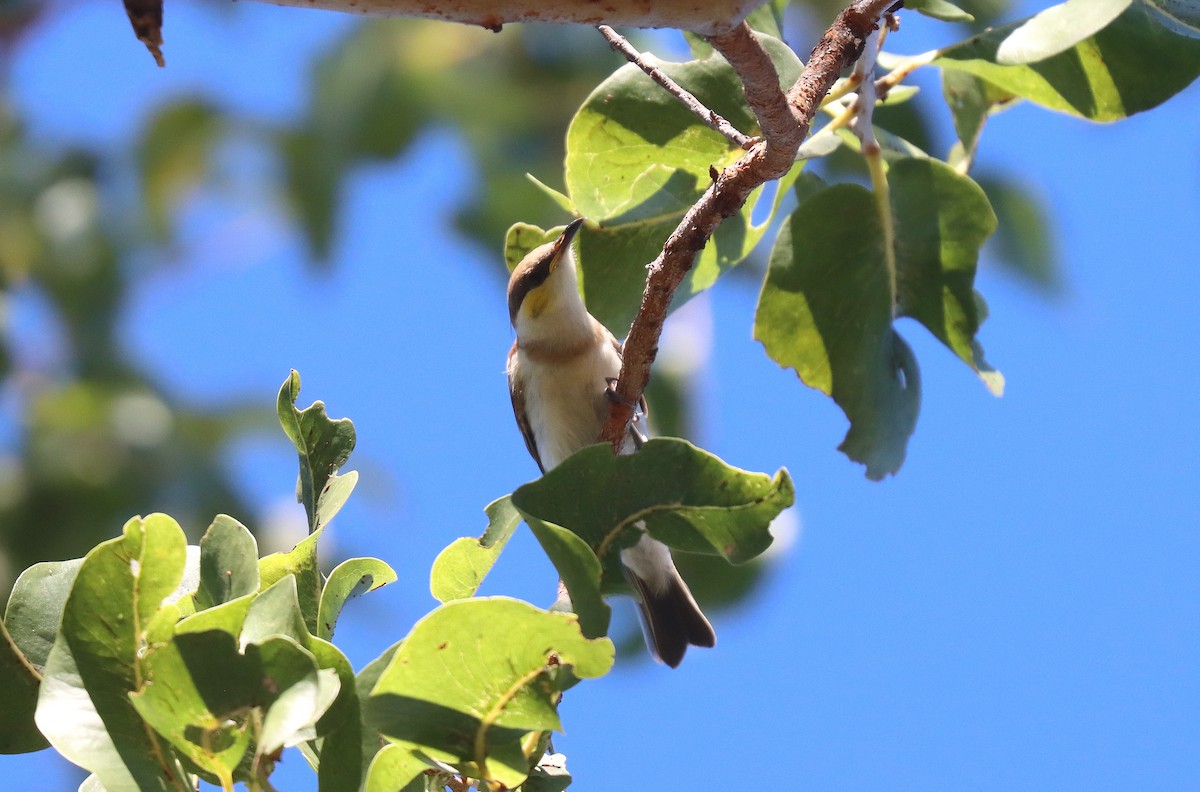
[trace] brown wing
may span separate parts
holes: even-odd
[[[543,473],[545,472],[536,444],[532,429],[527,416],[525,406],[525,397],[523,385],[513,376],[512,358],[517,354],[517,345],[515,341],[508,355],[508,363],[510,395],[516,422],[525,442],[527,449]]]

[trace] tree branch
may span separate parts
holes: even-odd
[[[741,148],[747,149],[753,144],[753,139],[741,133],[724,118],[705,106],[693,95],[673,80],[654,63],[631,45],[627,40],[608,25],[598,25],[597,29],[613,49],[621,53],[632,63],[637,66],[655,82],[677,99],[710,128],[722,135]]]
[[[783,123],[775,95],[779,90],[773,66],[768,75],[762,67],[762,59],[769,60],[749,31],[736,28],[709,38],[744,80],[746,95],[763,128],[764,139],[752,147],[743,157],[720,173],[667,240],[661,253],[650,265],[642,302],[625,343],[623,365],[600,439],[619,449],[633,415],[632,405],[639,403],[649,379],[667,311],[675,292],[719,223],[738,212],[754,189],[787,173],[825,95],[829,92],[842,70],[855,62],[882,14],[897,3],[893,0],[858,0],[842,11],[814,49],[800,79],[784,94],[792,121]]]

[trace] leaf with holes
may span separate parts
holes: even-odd
[[[468,537],[460,538],[444,549],[434,561],[430,578],[430,591],[440,602],[473,597],[520,522],[521,516],[512,506],[510,497],[506,496],[491,503],[484,509],[490,522],[483,535],[477,539]]]
[[[367,705],[387,739],[418,747],[435,758],[447,755],[471,766],[473,777],[498,782],[509,788],[517,787],[530,773],[530,753],[537,749],[536,733],[562,728],[556,710],[562,690],[577,678],[595,678],[607,673],[613,663],[613,645],[606,639],[589,640],[581,634],[575,615],[546,612],[526,603],[506,598],[476,598],[445,603],[418,622],[397,650],[373,689]]]
[[[304,506],[308,516],[310,533],[314,533],[329,523],[348,498],[357,480],[357,473],[353,471],[340,476],[336,473],[346,462],[356,443],[354,427],[350,419],[329,419],[323,402],[317,401],[304,410],[298,410],[295,405],[301,386],[299,374],[293,370],[280,391],[277,403],[277,415],[283,429],[298,451],[300,465],[297,498]]]

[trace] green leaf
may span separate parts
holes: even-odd
[[[408,792],[411,783],[421,778],[431,765],[421,758],[418,751],[410,744],[402,742],[387,744],[375,754],[367,772],[365,792]],[[425,784],[412,784],[412,789],[423,792]]]
[[[594,678],[607,673],[613,663],[613,646],[607,639],[589,640],[581,634],[574,615],[548,612],[509,598],[476,598],[445,603],[417,623],[393,656],[373,690],[368,705],[388,738],[440,754],[447,754],[474,765],[480,779],[497,781],[510,788],[521,784],[531,769],[522,739],[531,733],[561,728],[555,707],[567,682],[577,678]]]
[[[323,736],[343,722],[354,706],[354,676],[352,667],[343,653],[334,645],[311,634],[298,594],[297,577],[288,575],[259,593],[249,607],[240,633],[240,645],[243,649],[250,644],[263,643],[273,636],[285,636],[296,642],[314,657],[320,669],[335,671],[340,681],[341,693],[317,726],[316,736]]]
[[[466,537],[458,539],[442,551],[435,560],[431,571],[430,590],[434,597],[440,602],[473,597],[520,522],[521,516],[513,507],[508,495],[489,504],[485,509],[489,522],[484,534],[477,539]]]
[[[656,438],[647,442],[637,454],[615,457],[603,443],[583,449],[539,479],[516,489],[511,499],[532,527],[534,519],[563,528],[581,537],[599,558],[603,569],[602,587],[605,592],[625,590],[618,551],[637,542],[643,528],[659,541],[679,550],[720,555],[737,564],[763,553],[770,543],[769,523],[794,500],[794,489],[786,470],[780,470],[775,477],[739,470],[685,441],[673,438]],[[577,591],[570,589],[570,567],[561,570],[574,603]]]
[[[144,720],[201,770],[213,776],[226,788],[231,788],[235,771],[250,747],[254,735],[246,711],[269,699],[264,694],[264,676],[250,668],[246,657],[239,654],[235,637],[222,631],[178,634],[169,642],[155,646],[147,654],[144,667],[148,684],[130,696],[131,703]]]
[[[710,168],[723,169],[745,153],[705,125],[631,63],[621,68],[594,90],[574,118],[568,131],[565,181],[572,203],[589,221],[579,234],[579,253],[584,297],[590,311],[609,328],[627,327],[637,309],[645,279],[645,269],[687,211],[711,183]],[[713,284],[719,276],[744,259],[762,237],[777,205],[777,199],[757,224],[750,220],[756,204],[764,194],[757,190],[738,214],[721,223],[677,292],[676,306]],[[754,133],[756,120],[744,102],[739,79],[723,58],[716,54],[686,63],[660,63],[661,69],[745,133]],[[790,48],[771,36],[757,34],[780,74],[782,85],[791,85],[802,68]],[[780,183],[776,199],[784,194],[799,168],[795,168]]]
[[[547,755],[531,773],[529,777],[521,787],[521,792],[562,792],[570,786],[572,778],[565,766],[565,758],[558,754]]]
[[[317,724],[334,703],[340,691],[340,681],[336,670],[327,668],[317,668],[315,658],[300,646],[285,638],[275,637],[258,645],[262,658],[265,679],[280,689],[278,697],[267,709],[259,737],[258,752],[263,755],[270,755],[284,747],[315,738],[319,733]]]
[[[18,577],[7,604],[4,620],[13,641],[34,668],[40,671],[45,665],[58,633],[64,607],[78,571],[83,563],[83,558],[59,562],[42,562],[29,567]]]
[[[1004,65],[1017,65],[1035,63],[1063,52],[1102,30],[1130,6],[1134,0],[1066,0],[1066,2],[1046,9],[1021,23],[1005,37],[996,51],[997,62]]]
[[[257,596],[257,592],[211,607],[188,616],[175,625],[175,634],[206,632],[212,630],[220,630],[236,638],[240,633],[250,606]]]
[[[195,597],[199,609],[209,608],[258,591],[259,587],[258,546],[252,534],[241,523],[226,515],[218,515],[200,540],[200,583]]]
[[[310,533],[314,533],[332,520],[350,494],[357,480],[357,473],[353,471],[341,476],[336,473],[348,460],[356,441],[354,427],[349,419],[332,420],[327,416],[324,403],[318,400],[303,411],[296,409],[295,403],[300,391],[300,376],[294,369],[280,390],[277,405],[277,413],[281,426],[299,452],[300,474],[297,490],[298,500],[303,504],[308,515]]]
[[[302,615],[309,631],[314,634],[318,632],[319,607],[324,581],[318,565],[317,552],[317,541],[323,529],[319,529],[300,542],[291,551],[271,554],[259,560],[260,590],[264,591],[290,575],[295,578]]]
[[[46,748],[49,744],[35,726],[34,717],[41,675],[19,649],[7,629],[4,622],[0,620],[0,680],[4,680],[0,687],[0,754],[12,754],[36,751]]]
[[[752,30],[769,35],[783,41],[783,32],[784,16],[789,0],[770,0],[752,11],[745,17],[745,22]]]
[[[157,240],[164,241],[171,238],[171,213],[182,198],[208,175],[213,151],[225,130],[224,115],[208,102],[198,99],[185,99],[161,107],[149,121],[136,148],[146,214],[151,233]]]
[[[566,528],[526,515],[526,521],[557,571],[571,598],[571,609],[578,616],[582,633],[588,638],[597,638],[607,635],[611,616],[611,607],[604,601],[603,570],[594,550],[587,542]]]
[[[907,160],[895,163],[888,174],[896,233],[895,247],[898,285],[897,304],[899,315],[915,318],[978,374],[994,396],[1003,395],[1004,377],[987,363],[975,336],[987,312],[973,286],[979,250],[996,228],[996,217],[982,189],[973,181],[937,160]]]
[[[979,248],[995,227],[995,218],[980,187],[935,159],[910,159],[894,162],[888,173],[895,232],[896,295],[893,306],[885,233],[873,195],[857,185],[834,185],[803,202],[783,228],[773,250],[756,317],[755,334],[775,361],[796,370],[804,383],[833,397],[852,423],[840,450],[867,466],[867,477],[877,480],[900,469],[919,409],[920,387],[919,370],[909,347],[892,327],[895,316],[914,317],[977,372],[994,394],[1001,392],[1004,379],[987,364],[974,337],[983,318],[973,284]]]
[[[993,29],[942,50],[933,64],[971,73],[1015,95],[1023,97],[1046,107],[1097,121],[1116,120],[1155,107],[1188,86],[1200,73],[1200,41],[1177,33],[1161,25],[1153,10],[1141,1],[1131,5],[1106,27],[1066,50],[1036,63],[1009,66],[1000,62],[1001,44],[1024,23],[1019,22]]]
[[[382,655],[369,663],[356,677],[353,688],[355,692],[353,709],[341,726],[326,737],[321,748],[321,760],[319,772],[320,792],[340,792],[344,789],[357,789],[366,775],[373,758],[385,742],[380,733],[378,723],[373,720],[372,710],[364,705],[376,683],[399,647],[398,643],[388,648]],[[375,783],[380,783],[383,776],[377,776]],[[390,778],[389,771],[381,771]]]
[[[187,775],[170,748],[138,715],[128,696],[139,688],[145,672],[143,651],[150,628],[165,599],[173,594],[183,577],[187,545],[182,531],[172,518],[159,514],[129,520],[121,537],[100,544],[85,557],[64,607],[60,632],[47,661],[36,714],[36,724],[49,741],[66,758],[92,772],[110,792],[131,789],[149,790],[190,789]]]
[[[1057,237],[1050,226],[1049,212],[1043,201],[1026,185],[996,174],[978,176],[978,183],[985,191],[998,219],[998,228],[989,248],[995,260],[1005,269],[1048,295],[1060,294],[1064,285],[1054,244]]]
[[[381,587],[397,580],[396,572],[387,564],[378,558],[353,558],[340,563],[330,575],[322,591],[317,622],[317,637],[327,641],[332,639],[337,620],[346,601]]]
[[[1169,29],[1180,35],[1195,38],[1200,38],[1200,3],[1195,0],[1146,0],[1147,5],[1156,15],[1159,22]]]
[[[279,150],[283,162],[287,202],[298,220],[312,255],[320,262],[329,258],[337,228],[341,185],[347,165],[336,149],[328,148],[320,136],[309,130],[294,130],[280,135]]]
[[[926,16],[949,22],[974,22],[974,16],[946,0],[906,0],[904,7],[910,10],[914,10]]]
[[[955,165],[964,160],[969,164],[973,159],[985,123],[990,115],[1011,105],[1016,96],[966,72],[946,68],[942,73],[943,95],[952,114],[954,126],[960,142],[955,155],[950,158],[950,164]]]
[[[505,236],[504,256],[507,269],[511,273],[526,255],[535,248],[557,238],[565,228],[565,225],[546,230],[527,223],[515,223],[508,230]]]

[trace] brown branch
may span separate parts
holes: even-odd
[[[798,122],[780,87],[778,74],[768,54],[758,42],[747,24],[743,22],[728,32],[708,37],[708,41],[730,64],[741,79],[748,105],[755,114],[766,145],[764,156],[774,166],[782,169],[780,175],[786,173],[803,138]]]
[[[725,137],[740,148],[747,149],[754,143],[753,139],[741,133],[724,118],[707,107],[697,98],[677,83],[641,52],[629,44],[628,40],[607,25],[598,25],[597,29],[613,49],[621,53],[656,83],[678,100],[703,122],[712,129]]]
[[[761,65],[766,55],[747,30],[734,29],[709,38],[744,80],[746,95],[763,128],[764,138],[732,165],[721,172],[668,238],[661,253],[650,265],[642,302],[625,343],[624,360],[601,439],[619,449],[633,415],[632,405],[638,404],[648,383],[666,313],[675,292],[720,222],[737,213],[755,188],[788,172],[822,102],[843,69],[854,63],[882,14],[895,4],[895,0],[858,0],[841,12],[814,49],[801,76],[785,95],[792,121],[783,123],[776,98],[778,79],[772,67],[768,75]]]

